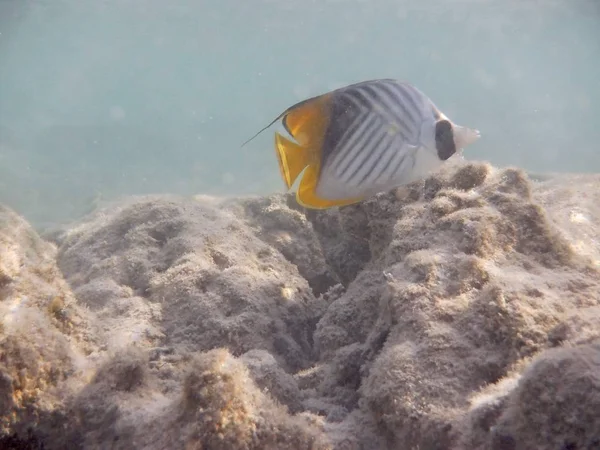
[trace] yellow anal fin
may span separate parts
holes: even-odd
[[[309,165],[311,161],[309,152],[304,148],[297,144],[287,139],[277,132],[275,134],[275,143],[277,156],[281,175],[285,182],[288,190],[289,190],[297,178],[307,165]]]
[[[332,93],[328,93],[300,102],[289,108],[283,115],[282,123],[285,128],[301,146],[320,150],[322,145],[325,133],[329,124],[331,108]]]
[[[303,174],[296,196],[296,200],[301,206],[312,209],[324,209],[357,203],[363,200],[362,198],[352,198],[341,200],[329,200],[318,197],[315,191],[318,180],[319,169],[318,165],[310,165]]]

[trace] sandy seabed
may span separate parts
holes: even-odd
[[[104,207],[71,226],[39,236],[26,221],[5,207],[0,213],[0,449],[328,449],[579,450],[600,449],[600,226],[600,175],[565,175],[534,181],[519,169],[496,169],[485,163],[461,163],[450,165],[426,180],[353,206],[319,212],[302,210],[291,195],[230,199],[159,196],[130,198]]]

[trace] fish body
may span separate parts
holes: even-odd
[[[259,133],[280,119],[293,141],[275,132],[275,146],[281,174],[289,190],[301,176],[296,196],[298,203],[310,209],[323,209],[360,202],[378,193],[416,181],[437,169],[458,150],[476,141],[481,134],[476,130],[456,125],[442,113],[426,95],[409,83],[390,79],[377,79],[354,84],[299,102],[285,111]]]

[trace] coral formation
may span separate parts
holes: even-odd
[[[600,449],[600,232],[595,224],[600,217],[600,176],[553,177],[538,183],[518,169],[498,169],[476,162],[451,164],[428,179],[351,206],[324,211],[303,211],[290,195],[235,199],[155,197],[131,198],[99,210],[75,224],[41,239],[22,219],[5,209],[0,244],[1,341],[0,346],[0,416],[4,445],[80,449],[440,449]]]

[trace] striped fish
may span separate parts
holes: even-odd
[[[428,97],[409,83],[390,79],[380,79],[356,83],[300,102],[287,109],[243,145],[281,119],[284,127],[294,141],[275,132],[275,145],[281,174],[289,190],[301,175],[296,197],[299,204],[312,209],[323,209],[356,203],[376,194],[420,179],[436,169],[457,151],[474,142],[480,137],[479,131],[456,125],[438,109]]]

